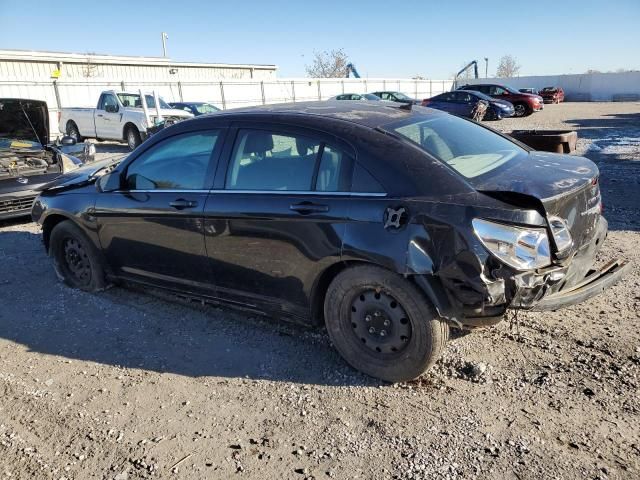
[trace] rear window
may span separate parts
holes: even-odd
[[[465,177],[470,179],[490,172],[520,156],[527,155],[527,151],[512,142],[493,132],[472,122],[450,115],[432,115],[415,117],[397,124],[386,125],[384,129],[398,134],[415,143],[428,153],[446,164]]]

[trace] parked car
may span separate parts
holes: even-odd
[[[402,103],[408,103],[418,105],[421,103],[419,100],[412,98],[401,92],[393,91],[378,91],[372,93],[383,100],[385,100]]]
[[[538,95],[538,91],[534,88],[520,88],[522,89],[517,90],[522,93],[526,93],[531,94]]]
[[[0,219],[29,215],[38,189],[61,174],[75,170],[86,160],[92,160],[96,149],[90,145],[76,145],[72,138],[63,138],[62,142],[50,143],[49,114],[46,102],[38,100],[7,98],[0,98]]]
[[[211,103],[207,102],[172,102],[168,104],[172,108],[186,111],[191,114],[197,116],[204,114],[214,113],[222,110]]]
[[[345,93],[347,94],[342,94],[332,97],[327,100],[331,101],[342,100],[367,101],[380,101],[380,98],[372,94],[368,94],[366,93],[362,94],[352,93]]]
[[[506,85],[490,84],[474,84],[472,85],[466,85],[460,88],[462,90],[472,90],[481,92],[494,98],[505,100],[513,104],[515,112],[513,116],[518,117],[530,116],[533,112],[541,111],[544,107],[543,99],[538,95],[534,95],[520,92]]]
[[[485,114],[484,119],[489,120],[499,120],[503,118],[514,116],[514,108],[512,104],[504,100],[495,99],[480,92],[464,90],[466,91],[452,91],[443,93],[422,101],[422,106],[426,106],[468,118],[473,118],[474,108],[480,100],[488,102],[489,106]]]
[[[565,94],[562,88],[557,86],[555,87],[545,87],[540,91],[540,95],[543,99],[545,103],[553,103],[557,104],[564,101]]]
[[[144,94],[146,102],[146,113],[142,103],[140,93],[105,91],[100,96],[96,108],[63,108],[59,116],[59,129],[80,142],[85,138],[96,138],[100,140],[108,140],[125,141],[131,150],[135,149],[146,137],[148,128],[161,121],[160,115],[165,122],[174,123],[194,116],[186,111],[171,108],[163,99],[159,98],[159,109],[156,108],[154,95]]]
[[[450,326],[469,329],[498,323],[509,309],[557,309],[595,296],[622,277],[630,265],[619,260],[592,271],[595,256],[606,238],[607,222],[602,216],[597,166],[586,158],[531,151],[508,137],[473,122],[432,109],[377,102],[312,102],[241,109],[181,122],[155,134],[119,164],[81,175],[65,175],[43,190],[33,206],[32,219],[42,225],[43,240],[59,278],[72,287],[95,292],[118,280],[175,290],[187,296],[294,320],[325,324],[332,343],[351,366],[388,382],[417,378],[437,360],[447,340]]]

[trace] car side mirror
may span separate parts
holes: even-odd
[[[66,135],[64,136],[63,136],[60,142],[62,146],[71,146],[76,144],[76,139],[70,136]]]
[[[96,183],[96,187],[99,192],[110,192],[114,191],[119,190],[121,185],[120,172],[115,171],[104,175],[99,178]]]
[[[106,105],[105,107],[105,111],[109,113],[117,113],[118,111],[118,107],[115,105]]]

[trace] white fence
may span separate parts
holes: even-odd
[[[623,73],[602,73],[567,75],[533,76],[491,79],[480,79],[464,81],[459,81],[459,84],[472,83],[503,83],[516,88],[534,88],[539,89],[549,86],[559,86],[563,88],[567,101],[635,101],[640,100],[640,72],[625,72]]]
[[[102,90],[131,91],[155,91],[168,102],[175,101],[209,101],[224,109],[266,104],[325,100],[336,95],[344,93],[362,93],[383,90],[399,91],[416,98],[427,98],[452,89],[451,80],[376,79],[328,79],[296,78],[260,81],[230,80],[207,82],[135,82],[114,80],[86,81],[16,81],[0,79],[0,98],[27,98],[43,100],[47,102],[50,112],[50,120],[52,135],[57,134],[57,113],[60,108],[77,107],[94,107]]]

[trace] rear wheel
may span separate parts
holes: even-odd
[[[53,261],[55,271],[59,279],[69,286],[87,291],[97,291],[106,288],[105,272],[97,250],[91,242],[77,225],[68,220],[59,223],[53,229],[50,236],[49,254]]]
[[[141,142],[141,137],[138,129],[134,126],[131,125],[127,127],[125,134],[125,138],[127,142],[128,146],[130,150],[134,150]]]
[[[427,299],[413,284],[392,272],[374,266],[360,266],[347,269],[339,274],[329,286],[325,300],[325,322],[330,339],[344,359],[355,368],[369,375],[391,382],[405,381],[415,379],[430,368],[440,356],[448,338],[449,328],[445,321],[439,317]]]
[[[71,137],[78,143],[82,142],[84,140],[82,136],[80,134],[79,130],[77,126],[74,121],[70,121],[67,123],[66,130],[66,134]]]

